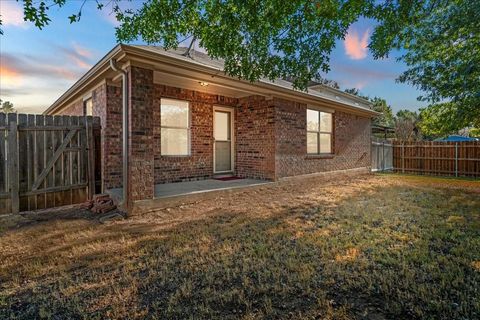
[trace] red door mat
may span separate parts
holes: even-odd
[[[226,181],[237,180],[242,179],[242,178],[235,176],[229,176],[227,177],[220,177],[214,178],[215,180]]]

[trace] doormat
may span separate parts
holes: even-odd
[[[228,181],[235,180],[244,179],[236,176],[229,176],[227,177],[223,177],[213,178],[213,179],[221,181]]]

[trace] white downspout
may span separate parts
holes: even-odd
[[[123,160],[122,166],[123,182],[123,206],[128,214],[129,209],[128,188],[129,181],[128,176],[128,137],[129,139],[128,130],[129,127],[128,120],[128,73],[124,70],[118,67],[115,59],[110,59],[110,65],[113,70],[122,74],[122,114],[123,122],[122,120],[123,140],[122,146]]]

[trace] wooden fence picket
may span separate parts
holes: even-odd
[[[394,171],[399,172],[432,175],[441,175],[463,177],[480,177],[480,142],[416,142],[396,141],[393,143],[394,149],[394,157],[393,161],[394,167]]]
[[[96,179],[102,179],[95,175],[95,163],[100,162],[93,146],[100,136],[100,123],[99,118],[71,116],[50,116],[12,113],[8,114],[0,113],[0,214],[42,209],[83,202],[87,199],[91,199],[95,193]]]

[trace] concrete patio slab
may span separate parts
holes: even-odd
[[[136,201],[134,207],[136,212],[144,212],[178,205],[184,203],[190,203],[213,197],[225,193],[236,191],[241,191],[242,189],[267,185],[273,183],[272,181],[259,180],[255,179],[238,179],[225,181],[213,179],[207,179],[205,180],[160,184],[155,185],[155,198],[151,199]],[[122,188],[106,190],[118,205],[122,200]]]
[[[167,197],[206,192],[227,189],[257,185],[271,183],[267,181],[252,179],[240,179],[224,181],[212,179],[205,180],[160,184],[155,185],[155,198],[163,198]]]

